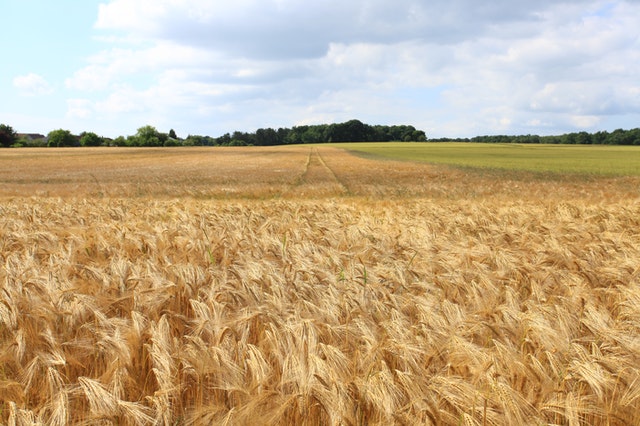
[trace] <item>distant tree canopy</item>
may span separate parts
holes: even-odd
[[[512,143],[529,144],[533,143],[550,144],[591,144],[614,145],[640,145],[640,128],[636,128],[629,130],[617,129],[612,132],[600,131],[593,133],[588,133],[584,131],[569,133],[561,135],[544,136],[532,135],[520,135],[514,136],[504,135],[478,136],[471,138],[445,138],[431,139],[432,142],[467,142],[490,143]]]
[[[221,136],[216,139],[219,145],[238,144],[242,142],[246,145],[268,146],[273,145],[336,142],[377,142],[400,141],[412,141],[421,142],[427,140],[425,132],[409,125],[384,126],[380,125],[372,126],[357,120],[351,120],[343,123],[296,126],[292,128],[280,128],[276,130],[271,128],[260,128],[254,133],[235,132],[231,135],[227,134]]]
[[[131,146],[154,147],[162,146],[164,141],[168,138],[168,135],[162,135],[155,127],[148,125],[138,128],[136,135],[127,137],[127,145]]]
[[[92,132],[84,132],[77,136],[68,131],[62,129],[51,131],[46,138],[32,139],[16,133],[11,126],[0,124],[0,147],[35,146],[65,147],[74,146],[131,146],[150,147],[173,146],[264,146],[340,142],[388,142],[392,141],[419,142],[428,141],[425,132],[410,125],[369,125],[355,119],[342,123],[295,126],[291,128],[261,128],[252,133],[248,132],[236,131],[216,137],[197,135],[189,135],[186,139],[179,138],[173,128],[167,133],[161,132],[149,124],[138,128],[135,135],[118,137],[114,139],[103,138]],[[584,131],[551,136],[525,135],[488,135],[469,138],[446,138],[428,139],[432,142],[516,143],[523,144],[585,144],[640,145],[640,127],[629,130],[617,129],[611,132],[603,131],[588,133]]]
[[[137,129],[137,133],[132,136],[128,136],[124,141],[124,146],[156,147],[182,145],[177,139],[171,138],[169,134],[158,131],[154,126],[146,125]],[[114,142],[115,145],[121,146],[123,140],[117,138]],[[173,132],[174,136],[175,132]]]
[[[216,139],[208,136],[189,135],[183,142],[183,146],[213,146],[217,145]]]
[[[104,142],[103,138],[92,132],[83,132],[80,136],[79,141],[80,145],[84,147],[101,146]]]
[[[17,134],[11,126],[4,124],[0,124],[0,147],[9,147],[13,145],[18,139]]]
[[[79,138],[73,135],[69,130],[61,129],[57,130],[50,131],[47,137],[49,147],[73,147],[80,146]]]

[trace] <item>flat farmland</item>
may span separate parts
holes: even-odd
[[[340,147],[355,152],[375,155],[384,158],[426,162],[434,164],[445,164],[473,168],[524,171],[564,175],[569,174],[605,176],[640,176],[640,146],[585,145],[516,144],[446,143],[360,143],[336,144]]]
[[[582,161],[584,153],[577,156],[546,156],[548,163],[555,164],[553,173],[543,169],[531,170],[522,158],[508,168],[502,168],[486,154],[476,161],[477,167],[461,162],[460,158],[472,158],[475,152],[493,148],[474,144],[389,144],[386,150],[383,144],[338,144],[334,146],[296,146],[249,148],[115,148],[17,149],[0,151],[0,196],[91,197],[135,197],[256,198],[261,199],[305,196],[309,198],[333,196],[471,198],[477,197],[514,196],[518,198],[563,198],[618,199],[638,196],[640,166],[635,167],[640,151],[622,150],[619,169],[611,165],[611,157],[602,158],[606,173],[599,175],[593,165],[583,173],[560,173],[562,161],[565,169]],[[357,155],[362,152],[371,153],[378,157]],[[625,173],[614,174],[612,170],[629,170]],[[579,154],[584,147],[574,147]],[[467,166],[463,170],[452,166]]]
[[[0,424],[142,424],[451,425],[624,425],[640,423],[640,181],[637,176],[455,166],[412,161],[351,153],[341,147],[320,145],[261,148],[73,149],[6,149],[0,154]]]

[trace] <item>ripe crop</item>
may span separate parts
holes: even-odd
[[[618,425],[640,423],[640,230],[640,204],[629,179],[548,181],[354,157],[336,149],[304,147],[269,157],[287,173],[255,169],[256,184],[243,186],[247,176],[230,174],[233,160],[206,174],[213,158],[197,166],[195,158],[185,158],[185,168],[168,172],[162,162],[139,163],[159,166],[157,186],[141,171],[138,187],[98,165],[93,172],[99,184],[52,181],[11,183],[50,193],[40,197],[4,195],[0,203],[0,422],[10,424],[437,424],[454,425],[551,424]],[[210,184],[187,184],[196,175]],[[222,187],[236,190],[234,199],[220,191]],[[126,196],[110,193],[109,184],[121,189]]]

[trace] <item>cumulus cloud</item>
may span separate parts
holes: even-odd
[[[68,99],[67,102],[67,114],[66,114],[68,118],[74,118],[85,119],[91,117],[93,112],[93,104],[90,100],[84,99]]]
[[[13,79],[13,84],[20,92],[23,96],[34,96],[47,95],[53,93],[53,89],[46,79],[40,75],[35,73],[30,73],[25,75],[17,76]]]
[[[207,0],[114,0],[101,5],[95,27],[112,46],[90,57],[86,65],[65,82],[68,89],[104,93],[90,108],[96,112],[182,121],[186,131],[228,131],[233,124],[246,131],[258,127],[344,120],[356,117],[371,122],[407,122],[424,128],[432,135],[470,135],[493,132],[541,134],[600,126],[610,117],[621,114],[640,114],[638,76],[640,72],[640,32],[637,27],[640,5],[637,1],[566,0],[560,1],[493,0],[485,3],[472,0],[399,1],[371,0],[304,2],[297,0],[239,0],[232,2],[214,2]]]
[[[498,24],[525,21],[537,21],[536,13],[552,2],[548,1],[531,2],[509,1],[476,2],[465,0],[423,2],[418,0],[400,0],[393,2],[382,0],[355,0],[348,2],[337,0],[310,3],[297,0],[244,0],[232,2],[213,2],[206,0],[134,0],[115,0],[101,7],[96,27],[100,29],[118,29],[145,39],[151,38],[177,41],[184,44],[204,46],[231,54],[265,59],[322,57],[332,43],[358,43],[391,44],[408,40],[422,40],[439,43],[451,43],[479,36]]]

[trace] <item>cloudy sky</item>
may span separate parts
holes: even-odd
[[[429,137],[462,137],[489,134],[552,134],[640,127],[640,0],[317,0],[313,1],[293,0],[0,0],[0,53],[0,121],[19,131],[45,133],[62,127],[73,132],[92,131],[107,136],[129,135],[148,123],[167,133],[173,127],[180,137],[195,134],[215,136],[236,130],[254,131],[258,128],[339,122],[355,118],[371,124],[411,124],[426,131]]]

